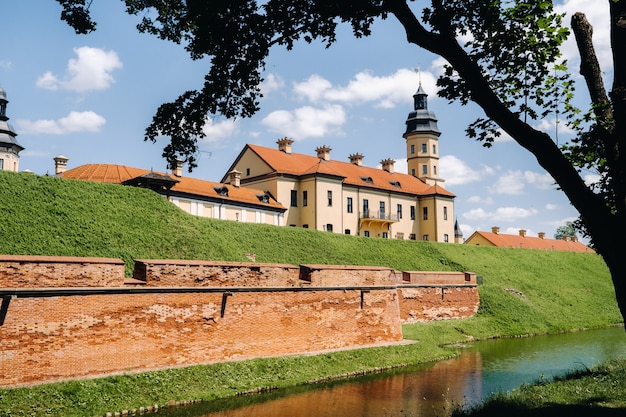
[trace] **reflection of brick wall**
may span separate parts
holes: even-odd
[[[66,257],[7,255],[0,255],[0,288],[33,287],[39,288],[50,287],[89,287],[122,286],[124,281],[124,263],[121,259]]]
[[[10,386],[234,360],[345,348],[352,348],[402,341],[401,319],[464,317],[478,301],[475,285],[464,288],[445,288],[445,296],[442,303],[441,288],[400,288],[414,285],[396,282],[400,274],[388,268],[328,266],[302,269],[296,266],[250,263],[222,263],[199,261],[137,261],[136,280],[123,281],[124,264],[120,261],[85,258],[59,258],[23,257],[18,260],[0,257],[0,386]]]

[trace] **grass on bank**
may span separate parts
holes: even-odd
[[[275,358],[126,375],[0,391],[0,416],[53,415],[95,415],[175,400],[221,398],[263,386],[291,386],[326,377],[430,361],[455,354],[453,350],[440,346],[475,339],[566,331],[572,329],[601,327],[621,322],[608,270],[600,257],[593,254],[490,248],[429,242],[374,239],[320,232],[314,230],[222,221],[189,216],[152,191],[116,185],[65,180],[20,173],[0,172],[0,208],[5,216],[0,228],[0,253],[17,254],[114,257],[124,259],[129,276],[135,258],[246,261],[245,253],[256,253],[256,261],[298,264],[308,263],[387,266],[402,270],[437,270],[472,271],[481,276],[483,283],[480,287],[481,304],[478,314],[470,319],[407,325],[403,327],[405,338],[418,341],[409,345],[338,352],[316,356]]]
[[[457,410],[453,412],[452,417],[493,417],[497,416],[518,417],[528,416],[539,417],[565,416],[574,417],[579,416],[612,417],[624,416],[626,412],[626,360],[614,360],[599,365],[589,370],[578,371],[557,379],[551,382],[524,385],[511,393],[495,395],[479,406],[471,410]]]

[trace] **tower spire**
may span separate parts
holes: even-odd
[[[17,133],[14,130],[11,125],[8,124],[9,117],[6,116],[6,110],[8,102],[6,92],[0,86],[0,149],[0,170],[12,171],[17,172],[19,164],[19,152],[25,149],[16,140]]]

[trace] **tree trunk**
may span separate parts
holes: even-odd
[[[612,188],[616,197],[616,207],[609,207],[606,200],[587,186],[572,163],[567,159],[548,135],[533,128],[521,120],[505,106],[495,93],[479,67],[457,42],[454,32],[446,33],[430,33],[418,20],[403,0],[386,0],[387,8],[399,21],[405,29],[408,41],[445,58],[459,74],[472,94],[472,100],[484,110],[487,116],[494,121],[520,145],[532,153],[540,164],[555,180],[579,213],[582,221],[610,271],[615,289],[616,297],[622,317],[626,319],[626,258],[616,241],[626,236],[626,196],[623,185],[626,180],[626,155],[622,155],[621,150],[626,134],[626,0],[608,0],[611,4],[611,20],[615,78],[610,98],[614,115],[615,124],[611,134],[606,136],[611,167],[609,174],[612,178]],[[600,94],[596,99],[603,101]],[[596,83],[593,88],[598,92]]]

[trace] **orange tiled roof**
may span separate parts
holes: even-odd
[[[264,191],[246,187],[235,187],[231,185],[213,182],[187,177],[176,177],[169,174],[157,172],[157,174],[168,177],[177,182],[171,189],[172,193],[183,193],[192,196],[209,197],[218,200],[222,200],[236,202],[277,209],[285,210],[285,207],[270,197],[268,203],[262,203],[257,196],[264,194]],[[149,170],[111,164],[87,164],[66,171],[62,174],[62,178],[121,184],[126,181],[153,172]],[[228,190],[228,197],[220,195],[215,189],[215,187],[226,187]]]
[[[257,145],[248,144],[246,146],[259,156],[275,173],[301,176],[313,174],[323,174],[342,177],[345,184],[420,195],[441,195],[451,197],[456,196],[440,186],[432,186],[411,175],[396,172],[392,173],[381,169],[364,166],[358,166],[353,163],[333,160],[325,161],[315,156],[296,153],[287,154],[277,149],[269,148]]]
[[[480,231],[477,231],[465,241],[470,242],[475,235],[481,236],[495,246],[502,247],[509,247],[533,249],[553,250],[579,252],[584,252],[595,253],[595,251],[579,241],[575,241],[558,239],[549,239],[536,237],[515,235],[497,233]]]

